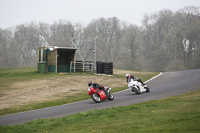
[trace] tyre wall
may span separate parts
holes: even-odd
[[[96,64],[96,73],[98,74],[102,74],[113,75],[113,63],[111,62],[103,62],[97,61]]]

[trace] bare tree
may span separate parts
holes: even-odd
[[[69,22],[67,21],[61,20],[58,22],[53,22],[55,23],[50,26],[51,33],[50,37],[49,44],[53,46],[69,46],[67,47],[71,46],[71,39],[73,38],[74,34],[74,29],[73,25]]]

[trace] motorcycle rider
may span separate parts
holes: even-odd
[[[88,83],[88,85],[90,88],[93,84],[94,83],[90,80]]]
[[[128,83],[128,79],[134,79],[141,83],[143,86],[145,85],[142,81],[141,79],[137,79],[137,77],[129,74],[128,72],[125,76],[126,78],[127,83]]]
[[[97,88],[104,91],[106,95],[106,98],[108,96],[108,92],[106,88],[102,85],[100,85],[96,83],[94,83],[90,80],[88,83],[88,85],[89,87],[94,86],[92,87]]]

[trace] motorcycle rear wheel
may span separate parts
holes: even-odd
[[[101,102],[101,100],[100,96],[96,93],[94,94],[91,95],[91,96],[93,100],[97,103]]]
[[[139,94],[141,93],[139,89],[138,91],[138,88],[134,87],[132,87],[132,92],[136,92],[134,93]]]

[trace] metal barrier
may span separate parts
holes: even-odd
[[[94,62],[92,61],[86,61],[84,62],[80,61],[76,61],[75,65],[76,63],[76,66],[74,67],[73,64],[74,66],[74,62],[71,62],[70,65],[70,74],[72,71],[72,69],[73,71],[75,67],[75,70],[77,72],[82,72],[93,73],[102,74],[113,75],[113,63],[111,62],[105,62],[97,61],[96,63],[96,67],[95,69]]]
[[[84,62],[80,61],[76,61],[75,64],[76,64],[75,71],[77,72],[81,72],[94,73],[94,66],[93,63],[94,65],[93,61],[86,61]],[[70,74],[74,68],[73,64],[75,63],[71,62],[70,65]]]

